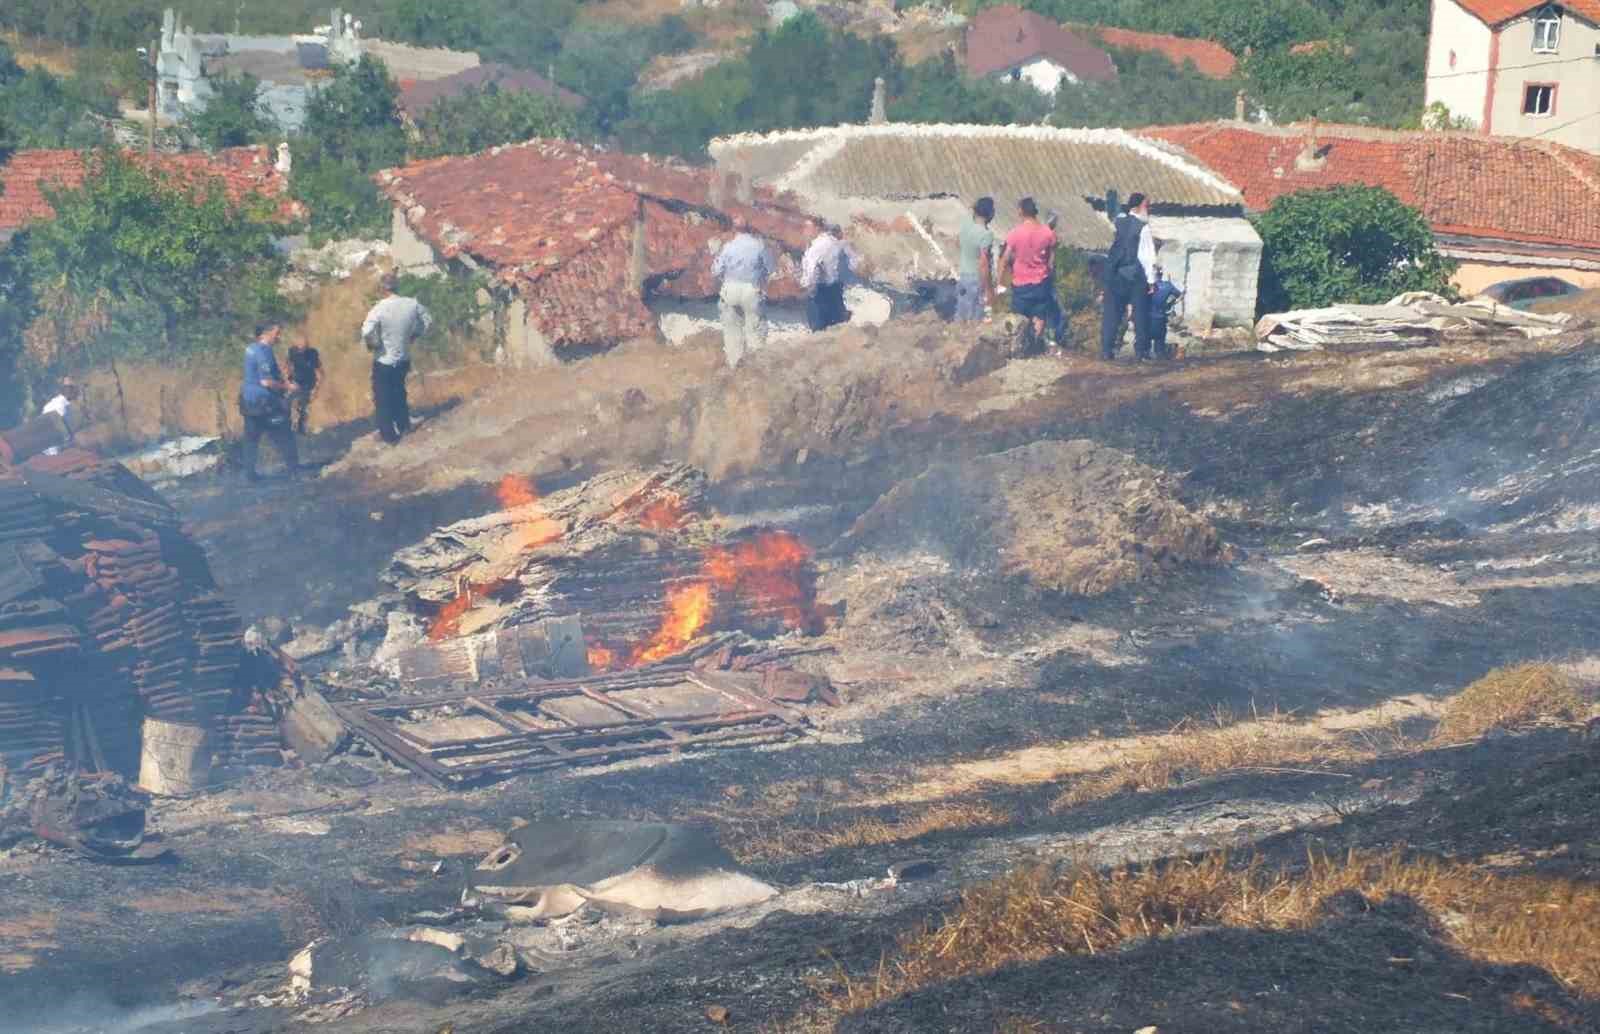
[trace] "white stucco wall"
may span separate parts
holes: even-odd
[[[436,275],[442,272],[432,247],[415,233],[407,222],[401,209],[397,207],[392,210],[390,255],[397,268],[406,273],[424,276]]]
[[[1166,274],[1186,292],[1178,310],[1188,330],[1203,334],[1214,327],[1250,325],[1254,323],[1262,245],[1259,237],[1247,220],[1241,218],[1153,217],[1150,225],[1157,242],[1157,260]]]
[[[670,344],[678,345],[703,331],[721,332],[719,305],[714,301],[700,302],[664,299],[651,302],[650,309],[657,315],[662,335]],[[857,283],[846,288],[845,303],[851,314],[851,325],[882,325],[894,314],[894,300],[888,295]],[[804,302],[790,302],[768,306],[768,342],[791,342],[810,336],[812,332],[806,326]]]
[[[1562,15],[1558,49],[1554,53],[1533,51],[1535,11],[1503,25],[1499,34],[1498,74],[1495,83],[1491,130],[1495,135],[1533,136],[1600,154],[1600,95],[1600,60],[1595,47],[1600,44],[1600,28],[1566,11]],[[1556,85],[1555,107],[1549,116],[1529,116],[1521,113],[1526,85],[1545,82]]]
[[[1433,0],[1426,69],[1428,77],[1425,92],[1425,104],[1443,103],[1453,115],[1468,118],[1474,126],[1481,125],[1488,91],[1492,33],[1488,26],[1453,0]]]
[[[1014,77],[1019,77],[1047,96],[1053,97],[1063,83],[1072,84],[1078,82],[1077,78],[1059,64],[1040,58],[1018,67],[997,73],[994,78],[1001,81],[1012,81]]]

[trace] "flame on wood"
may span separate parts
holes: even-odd
[[[437,641],[461,635],[462,620],[477,602],[507,588],[512,583],[499,581],[483,585],[465,583],[461,585],[455,598],[444,604],[434,616],[429,626],[427,637],[430,641]]]
[[[510,474],[503,477],[497,486],[495,496],[506,511],[527,509],[526,519],[517,524],[507,543],[508,548],[518,552],[525,552],[560,539],[565,531],[561,524],[549,518],[538,505],[539,497],[534,483],[526,477]]]
[[[638,523],[645,528],[656,531],[674,531],[682,527],[689,515],[683,500],[676,495],[668,494],[652,501],[638,514]]]
[[[787,626],[813,634],[823,631],[825,621],[816,604],[814,578],[810,570],[811,551],[795,534],[784,531],[770,531],[729,548],[712,548],[706,553],[705,572],[718,589],[740,599],[779,610]]]
[[[650,640],[635,648],[630,657],[630,667],[660,660],[679,652],[695,639],[709,622],[713,611],[713,596],[711,584],[705,581],[697,581],[687,585],[670,589],[666,598],[666,610],[659,628]]]
[[[587,645],[587,660],[590,668],[595,671],[609,671],[617,665],[618,659],[616,652],[602,643],[590,642]]]

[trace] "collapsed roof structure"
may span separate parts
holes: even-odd
[[[1187,290],[1185,318],[1193,325],[1246,324],[1253,321],[1261,241],[1244,217],[1244,197],[1229,181],[1177,149],[1121,130],[971,125],[872,124],[737,135],[713,140],[709,152],[719,169],[781,192],[793,192],[807,208],[862,227],[909,223],[908,229],[866,246],[884,274],[897,265],[905,278],[953,276],[954,240],[972,202],[983,195],[995,198],[998,232],[1014,223],[1017,202],[1027,195],[1058,215],[1056,237],[1068,246],[1090,252],[1104,251],[1112,240],[1112,227],[1105,215],[1108,191],[1141,192],[1153,199],[1154,228],[1164,269]]]
[[[424,160],[377,174],[379,188],[395,205],[392,253],[402,267],[421,269],[445,261],[490,271],[503,286],[505,350],[514,362],[550,362],[560,353],[655,333],[654,301],[715,298],[718,290],[710,269],[716,249],[747,223],[783,253],[768,294],[777,300],[799,296],[798,259],[809,240],[806,215],[767,189],[754,190],[715,171],[556,140],[538,139],[469,156]]]

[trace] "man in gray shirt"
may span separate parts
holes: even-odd
[[[962,224],[959,235],[959,267],[955,313],[955,321],[975,321],[983,318],[986,306],[993,305],[992,255],[995,239],[990,225],[994,217],[994,201],[985,195],[973,204],[971,216]]]
[[[765,243],[747,224],[741,224],[737,235],[720,249],[713,262],[712,274],[722,281],[719,297],[725,356],[730,367],[737,367],[747,351],[758,350],[765,346],[767,333],[766,306],[766,283],[776,268]]]
[[[410,367],[410,345],[432,327],[432,318],[427,309],[414,299],[397,295],[398,275],[390,271],[380,281],[386,295],[369,312],[362,326],[361,339],[375,356],[372,372],[372,389],[378,430],[384,441],[394,445],[411,428],[406,382]]]

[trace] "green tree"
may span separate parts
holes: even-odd
[[[1423,214],[1381,187],[1342,186],[1287,194],[1253,220],[1264,244],[1258,308],[1264,312],[1325,306],[1336,303],[1380,303],[1406,291],[1430,291],[1452,296],[1450,280],[1456,265],[1441,255]]]
[[[56,216],[30,228],[26,247],[27,273],[39,297],[48,296],[63,328],[92,325],[112,330],[90,333],[88,340],[57,340],[58,355],[77,346],[91,364],[110,362],[134,351],[166,357],[205,350],[236,339],[251,320],[283,308],[276,286],[283,265],[272,244],[280,229],[272,203],[260,197],[231,200],[220,180],[201,182],[173,177],[110,150],[87,153],[85,176],[79,187],[45,190]]]
[[[907,70],[902,92],[888,103],[887,114],[891,121],[931,123],[940,122],[982,124],[1036,124],[1047,118],[1051,108],[1049,100],[1030,85],[1023,83],[1006,83],[968,77],[952,55],[948,53],[923,62]]]
[[[91,81],[76,76],[64,79],[38,67],[21,72],[12,62],[11,67],[21,74],[0,69],[0,119],[12,126],[16,145],[25,148],[55,148],[92,146],[103,142],[106,132],[96,118],[106,119],[115,115],[115,106],[110,96]]]
[[[1051,123],[1064,127],[1133,127],[1203,121],[1230,116],[1233,112],[1238,84],[1232,80],[1216,80],[1200,74],[1189,62],[1177,67],[1161,53],[1107,47],[1118,69],[1118,77],[1110,82],[1063,85],[1057,94]]]
[[[408,143],[398,110],[398,91],[380,60],[364,55],[358,63],[339,67],[332,81],[311,94],[292,172],[291,193],[311,211],[310,229],[315,242],[339,237],[376,235],[388,224],[389,212],[370,177],[376,170],[404,163]]]
[[[457,97],[441,99],[417,119],[418,139],[413,149],[420,158],[477,153],[497,145],[542,137],[571,137],[576,130],[577,120],[569,109],[553,97],[525,91],[502,90],[492,82],[480,89],[473,89]]]
[[[687,84],[640,98],[621,134],[624,144],[635,150],[663,151],[691,157],[700,156],[711,137],[727,133],[862,122],[868,115],[875,77],[884,77],[891,95],[899,92],[905,73],[893,40],[882,36],[869,40],[828,28],[814,13],[805,12],[773,30],[757,34],[746,57],[724,61]]]
[[[328,159],[349,162],[365,174],[400,164],[405,160],[407,142],[398,107],[398,90],[382,60],[364,54],[358,62],[340,66],[329,83],[312,91],[308,100],[303,131]]]
[[[632,93],[644,68],[658,55],[680,53],[693,46],[696,38],[682,18],[670,16],[648,28],[587,24],[570,31],[555,64],[555,80],[588,100],[585,116],[599,134],[608,135],[625,123],[632,109]]]
[[[188,117],[188,127],[209,150],[250,145],[274,137],[277,133],[276,122],[260,101],[262,83],[254,76],[247,73],[239,77],[229,77],[212,81],[213,93],[202,110]]]

